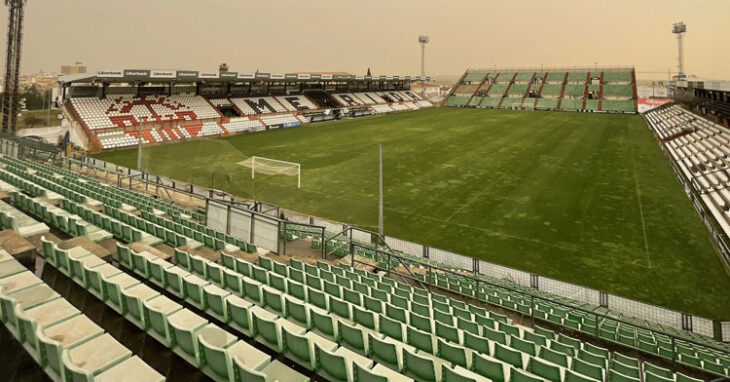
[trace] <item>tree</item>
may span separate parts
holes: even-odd
[[[51,107],[51,98],[52,96],[51,91],[46,91],[41,93],[34,87],[30,87],[23,93],[21,93],[20,97],[25,100],[25,107],[29,110],[38,110]]]
[[[229,70],[229,68],[227,64],[225,63],[221,63],[219,66],[219,73],[227,73]]]
[[[24,122],[27,128],[32,128],[42,123],[43,121],[42,119],[34,115],[26,115],[23,119]]]

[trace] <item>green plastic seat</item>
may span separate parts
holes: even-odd
[[[241,296],[243,293],[243,278],[238,273],[233,270],[228,269],[224,269],[223,273],[224,281],[225,288],[230,291],[237,295]]]
[[[452,365],[458,365],[466,368],[471,360],[471,351],[469,351],[464,347],[460,345],[445,341],[439,337],[437,340],[437,356],[452,363]]]
[[[610,370],[615,371],[625,376],[636,379],[640,379],[641,375],[639,368],[637,368],[623,364],[621,361],[616,360],[611,362]]]
[[[255,280],[247,277],[243,277],[244,298],[260,306],[264,306],[263,294],[261,290],[262,284]]]
[[[643,365],[644,372],[651,372],[655,376],[661,377],[669,379],[674,379],[674,374],[671,370],[659,367],[647,362],[644,362]]]
[[[579,358],[574,358],[571,366],[571,370],[583,376],[593,379],[603,381],[604,379],[605,372],[603,368],[599,366],[585,361]]]
[[[170,327],[168,323],[168,317],[178,311],[182,310],[182,306],[174,301],[163,295],[162,295],[143,301],[143,307],[148,324],[147,333],[154,337],[167,346],[171,348],[174,344],[174,338]]]
[[[543,382],[547,381],[547,380],[526,371],[521,370],[514,367],[510,369],[510,382]]]
[[[511,334],[510,339],[510,347],[517,350],[521,351],[532,356],[537,356],[537,348],[536,344],[530,341],[522,339]]]
[[[571,370],[565,370],[564,382],[600,382],[603,380],[599,380],[591,378],[590,378],[584,375]]]
[[[368,354],[368,346],[366,342],[366,337],[365,332],[362,327],[352,326],[342,321],[337,321],[337,331],[340,339],[338,342],[342,345],[349,347],[352,350],[362,355]]]
[[[282,363],[278,361],[268,362],[260,365],[254,368],[247,366],[240,356],[234,359],[234,382],[281,382],[285,381],[298,382],[308,382],[309,378],[295,371]]]
[[[202,353],[200,358],[198,367],[206,374],[212,377],[213,379],[230,380],[230,373],[232,365],[227,350],[239,341],[236,336],[223,330],[215,325],[210,324],[198,332],[197,340]]]
[[[184,278],[191,274],[186,270],[177,266],[173,266],[164,270],[165,276],[166,289],[174,294],[178,297],[185,299],[186,295],[185,287],[183,281]]]
[[[316,356],[314,350],[315,346],[331,352],[335,351],[339,345],[329,340],[312,332],[301,334],[293,333],[285,327],[281,329],[281,334],[283,341],[283,354],[289,358],[309,369],[313,370],[317,367],[316,360]]]
[[[41,328],[36,328],[36,337],[38,341],[39,357],[39,365],[53,378],[61,379],[63,371],[63,367],[61,363],[61,356],[64,349],[70,348],[104,334],[104,330],[84,315],[77,315],[67,320]]]
[[[391,369],[388,368],[382,365],[377,365],[371,369],[364,368],[356,363],[353,366],[353,382],[410,382],[414,380],[404,376]]]
[[[92,382],[95,376],[102,373],[132,356],[132,352],[118,342],[110,334],[103,334],[77,346],[63,351],[61,355],[63,375],[66,381]]]
[[[434,353],[435,342],[435,338],[431,333],[415,329],[410,326],[406,328],[406,336],[407,340],[406,343],[416,348],[416,349],[424,351],[430,354]]]
[[[699,382],[702,380],[694,378],[693,378],[681,373],[682,372],[676,372],[675,375],[675,381],[678,382]]]
[[[207,260],[199,256],[191,255],[190,258],[190,265],[191,269],[190,269],[192,273],[197,275],[204,279],[208,278],[207,277],[207,270],[206,266]]]
[[[107,299],[108,305],[118,312],[123,315],[126,314],[126,305],[122,294],[122,290],[130,287],[139,284],[138,280],[124,273],[120,273],[108,278],[102,278],[102,285],[106,299]]]
[[[639,379],[624,375],[619,372],[612,369],[608,371],[608,382],[635,382],[639,381]]]
[[[226,303],[226,298],[231,294],[229,291],[225,290],[214,284],[208,284],[203,289],[204,306],[207,307],[206,311],[225,323],[228,323],[229,319],[229,314]]]
[[[473,334],[469,332],[463,332],[463,342],[464,346],[468,348],[484,354],[490,354],[489,345],[489,340],[483,337]]]
[[[644,381],[647,382],[673,382],[674,380],[673,374],[672,377],[661,376],[645,370],[644,373]]]
[[[36,332],[38,328],[49,326],[68,319],[80,314],[79,310],[63,298],[58,298],[29,308],[25,308],[19,304],[15,306],[15,315],[17,323],[17,338],[21,344],[25,344],[28,351],[34,356],[38,356],[38,344]]]
[[[441,369],[441,382],[475,382],[484,381],[484,378],[475,373],[460,366],[450,367],[446,364],[442,364]]]
[[[570,357],[575,357],[576,355],[576,348],[575,348],[571,345],[564,344],[556,341],[550,341],[549,348],[552,350],[563,353]]]
[[[364,309],[357,306],[353,306],[352,309],[355,323],[362,325],[362,326],[372,330],[377,330],[377,321],[376,317],[374,313]]]
[[[170,328],[173,339],[173,351],[193,365],[197,367],[201,366],[200,361],[201,357],[200,350],[198,343],[198,335],[200,331],[208,325],[208,321],[192,312],[188,310],[184,309],[167,316],[167,321]]]
[[[368,333],[368,338],[370,353],[369,358],[394,370],[401,370],[403,365],[402,362],[402,349],[406,348],[415,353],[416,349],[401,342],[393,340],[387,337],[381,338]]]
[[[561,334],[558,335],[558,339],[557,341],[561,343],[572,347],[577,350],[581,349],[582,347],[582,341],[579,340],[565,335],[561,333]]]
[[[374,362],[369,359],[351,351],[343,346],[334,351],[330,351],[322,348],[319,344],[315,343],[314,345],[315,367],[314,371],[326,378],[327,380],[335,382],[348,382],[354,379],[352,368],[353,363],[363,368],[368,369],[372,368]]]
[[[608,349],[596,346],[588,342],[584,342],[586,343],[583,343],[583,350],[587,351],[591,353],[602,357],[608,359],[610,355],[610,351]]]
[[[224,267],[212,261],[209,261],[205,263],[207,279],[208,280],[220,286],[225,287],[223,273]]]
[[[380,332],[387,336],[395,339],[400,341],[404,340],[405,327],[404,323],[387,317],[383,315],[378,315],[379,321],[378,325]]]
[[[228,381],[232,381],[243,382],[251,380],[256,380],[263,376],[263,380],[267,379],[267,375],[257,370],[263,370],[266,366],[271,364],[271,357],[261,351],[250,345],[244,341],[237,341],[226,349],[227,359],[229,363],[229,369],[228,373],[229,377]],[[251,373],[256,373],[249,379],[242,379]]]
[[[555,340],[556,336],[555,332],[551,330],[535,325],[534,328],[534,333],[542,336],[546,338],[551,340]]]
[[[250,309],[255,306],[255,305],[249,301],[243,299],[236,295],[230,295],[226,297],[225,303],[229,316],[229,320],[228,324],[232,327],[245,334],[251,336],[252,330]]]
[[[553,382],[562,382],[560,367],[533,357],[530,357],[529,362],[528,360],[527,370],[534,374],[538,376],[546,379]]]
[[[430,357],[426,357],[413,352],[407,349],[402,349],[403,366],[402,373],[411,378],[424,382],[437,382],[440,378],[440,369],[438,373],[435,367],[434,360]]]
[[[435,321],[435,332],[436,336],[440,337],[446,340],[456,343],[461,343],[461,331],[455,327],[438,321]]]
[[[510,348],[506,346],[499,343],[495,343],[494,352],[494,358],[519,368],[524,368],[524,362],[521,352]]]
[[[311,330],[331,340],[338,340],[338,324],[339,320],[327,312],[319,308],[309,305],[304,305],[302,302],[302,307],[306,310],[310,325]],[[302,317],[300,310],[300,318],[306,318]]]
[[[143,284],[138,284],[122,290],[121,291],[124,300],[124,304],[126,307],[126,313],[125,317],[143,330],[147,330],[149,326],[149,323],[144,311],[144,303],[149,300],[161,295],[157,291]]]
[[[484,326],[482,329],[482,335],[488,339],[495,342],[503,345],[507,345],[507,335],[500,331],[494,330]]]
[[[635,358],[623,355],[623,354],[617,352],[613,352],[611,360],[619,362],[624,365],[634,368],[638,369],[639,367],[639,360]]]
[[[569,358],[566,354],[552,350],[548,348],[541,346],[539,350],[539,358],[560,366],[567,367],[569,362]]]
[[[599,367],[603,369],[607,369],[608,363],[606,359],[602,357],[583,350],[578,351],[576,359],[579,359],[585,362]]]
[[[278,316],[275,315],[256,306],[255,306],[250,309],[251,317],[251,331],[255,339],[270,348],[280,353],[282,347],[279,326],[277,323]]]
[[[207,308],[206,301],[204,297],[204,288],[210,284],[208,281],[196,275],[192,274],[182,279],[186,297],[185,300],[200,309],[205,311]]]

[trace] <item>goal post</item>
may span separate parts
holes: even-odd
[[[260,172],[271,175],[280,175],[297,176],[297,188],[301,189],[301,165],[298,163],[262,157],[256,156],[252,156],[250,160],[252,180],[255,179],[255,174],[257,170]]]

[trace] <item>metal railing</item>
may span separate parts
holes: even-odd
[[[671,340],[672,348],[672,361],[677,362],[678,354],[676,346],[677,341],[720,352],[730,357],[730,351],[724,348],[705,343],[689,338],[677,335],[673,333],[642,325],[593,310],[577,305],[496,283],[447,268],[438,266],[431,263],[421,261],[415,258],[402,256],[388,247],[384,250],[374,245],[370,246],[362,243],[349,243],[354,247],[359,247],[374,252],[376,256],[383,256],[386,260],[387,268],[381,268],[379,264],[373,267],[391,272],[390,261],[395,260],[404,265],[404,268],[408,270],[408,275],[396,272],[398,276],[421,282],[410,270],[410,266],[416,265],[427,270],[426,277],[427,285],[432,286],[431,277],[437,273],[448,274],[473,282],[476,286],[475,297],[435,285],[435,287],[444,289],[453,293],[458,293],[464,296],[505,309],[503,306],[495,304],[487,299],[480,299],[481,286],[495,288],[518,294],[530,300],[530,317],[534,327],[535,319],[552,322],[543,318],[535,317],[536,303],[541,301],[551,305],[559,305],[571,311],[577,311],[594,318],[596,324],[595,333],[578,330],[580,332],[592,335],[600,339],[606,339],[600,336],[600,320],[609,321],[665,336]],[[633,349],[647,352],[637,347],[630,347]],[[516,311],[524,316],[524,312]],[[422,288],[430,290],[432,288]]]
[[[352,227],[347,227],[333,236],[326,237],[326,227],[302,223],[295,223],[302,226],[308,225],[315,229],[320,229],[324,231],[322,243],[323,253],[325,257],[333,252],[327,253],[327,240],[335,238],[349,242],[349,252],[353,253],[355,248],[359,248],[371,250],[376,249],[383,254],[384,258],[397,261],[404,265],[404,270],[407,270],[407,275],[396,272],[397,274],[420,283],[422,282],[411,272],[410,267],[406,266],[408,262],[415,263],[434,269],[447,269],[445,268],[419,262],[412,259],[397,255],[397,251],[393,250],[383,237],[373,232]],[[560,295],[554,295],[554,298],[536,295],[535,297],[539,301],[544,301],[581,310],[585,310],[595,315],[596,313],[581,307],[574,304],[567,303],[558,300]],[[354,231],[359,231],[368,235],[381,243],[377,245],[372,243],[372,239],[370,242],[365,242],[353,240],[352,235]],[[630,321],[620,320],[607,315],[606,316],[600,315],[602,317],[606,317],[612,320],[655,332],[661,334],[673,336],[665,332],[632,323]],[[213,190],[195,186],[195,188],[191,188],[192,191],[201,191],[191,193],[194,195],[203,198],[208,198]],[[675,336],[683,341],[701,344],[703,343],[691,340],[681,336]],[[291,223],[292,225],[296,224],[286,220],[278,219],[286,230],[286,225]],[[476,264],[472,270],[464,269],[464,271],[474,273],[478,272],[478,268]],[[390,273],[392,270],[390,266],[386,268],[375,267]],[[479,280],[479,285],[490,285],[488,281]],[[448,273],[457,274],[463,277],[464,275],[458,272],[449,270]],[[428,252],[428,247],[424,247],[424,257]],[[503,289],[512,289],[510,288],[494,284]],[[427,284],[423,289],[429,289],[431,285]],[[646,320],[652,321],[652,318],[642,317]],[[232,203],[235,203],[233,196],[230,196]],[[386,250],[377,249],[378,245]],[[349,231],[351,235],[343,235]],[[180,189],[175,188],[175,191],[180,192]],[[353,261],[357,261],[353,255]],[[640,303],[639,304],[648,305],[650,304]],[[525,293],[524,290],[518,293]],[[517,288],[512,290],[519,291]],[[367,262],[367,265],[373,265]],[[679,314],[677,311],[673,313]],[[99,162],[104,161],[95,160]],[[217,201],[221,201],[219,198]],[[99,167],[94,167],[98,169]],[[703,344],[703,346],[708,346]]]

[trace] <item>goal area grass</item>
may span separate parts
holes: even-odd
[[[152,173],[276,204],[288,209],[377,231],[378,189],[378,143],[383,145],[384,177],[384,228],[388,235],[677,310],[714,319],[730,320],[727,296],[730,281],[702,223],[641,116],[631,115],[436,108],[426,110],[332,122],[222,138],[144,147],[143,168]],[[253,182],[250,168],[239,164],[254,155],[301,164],[302,186],[297,190],[295,176],[258,174]],[[98,158],[129,167],[136,167],[136,149],[99,153]]]

